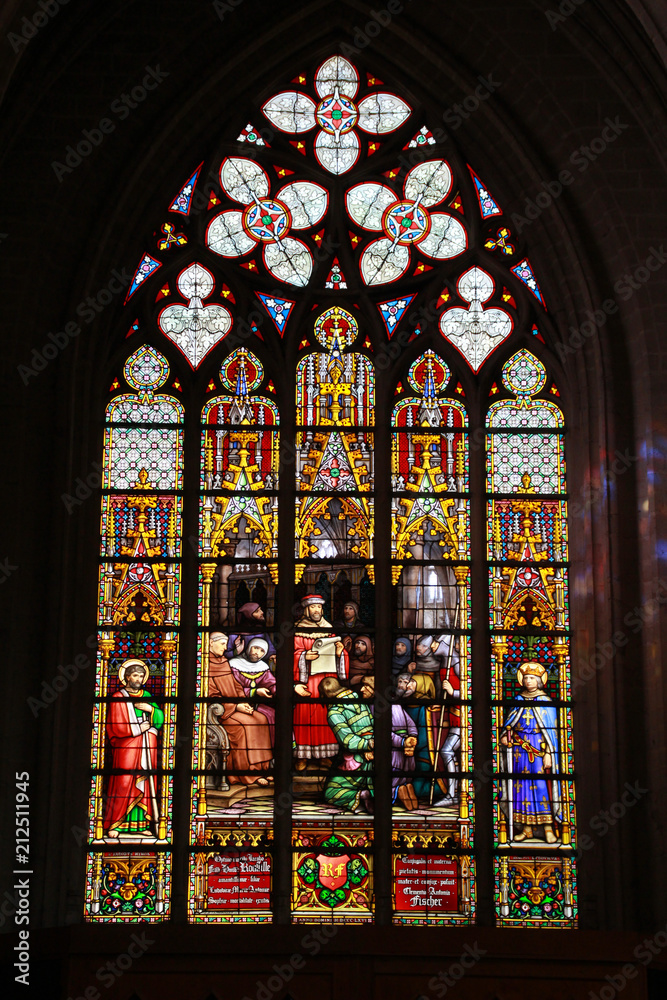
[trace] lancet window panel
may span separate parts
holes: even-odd
[[[107,409],[104,437],[98,623],[98,645],[93,722],[86,918],[93,921],[163,920],[169,913],[172,830],[172,810],[180,599],[183,451],[183,408],[178,398],[161,390],[168,380],[169,367],[165,358],[151,346],[137,349],[124,364],[123,377],[130,391],[114,396]]]
[[[446,394],[455,384],[443,359],[428,349],[412,363],[405,377],[413,396],[402,394],[394,407],[392,423],[392,568],[394,605],[392,673],[392,895],[394,924],[423,926],[471,923],[475,913],[474,804],[472,794],[472,715],[470,657],[470,530],[468,421],[465,405]]]
[[[313,325],[313,339],[320,349],[302,356],[297,366],[296,552],[295,578],[298,607],[294,641],[292,867],[292,921],[299,923],[366,923],[374,920],[373,853],[374,695],[375,691],[374,458],[375,384],[372,360],[356,348],[361,340],[359,318],[349,310],[334,306],[317,315]]]
[[[218,380],[226,394],[209,397],[202,410],[199,559],[199,628],[194,743],[189,901],[190,919],[195,922],[264,924],[272,921],[276,644],[283,641],[273,633],[278,577],[277,548],[278,519],[279,413],[276,401],[265,394],[268,382],[260,359],[245,347],[234,349],[223,361]]]
[[[306,564],[296,593],[299,601],[294,641],[294,663],[292,805],[292,922],[301,923],[361,924],[373,922],[375,906],[373,881],[375,729],[374,724],[375,682],[374,650],[375,632],[374,586],[370,564],[348,562],[344,564]]]
[[[576,922],[575,801],[569,649],[566,468],[563,448],[564,420],[557,404],[542,397],[549,378],[544,364],[527,350],[518,351],[503,367],[502,385],[509,398],[496,401],[489,407],[487,459],[489,584],[492,669],[494,784],[494,840],[496,851],[496,909],[498,922],[504,926],[572,927]]]
[[[372,362],[366,354],[353,349],[360,338],[358,319],[350,312],[337,306],[320,313],[314,324],[314,338],[321,350],[307,354],[298,361],[296,377],[297,434],[296,439],[296,514],[295,523],[297,584],[301,581],[306,562],[318,560],[350,560],[355,570],[367,564],[366,577],[373,578],[372,560],[374,528],[374,458],[375,382]]]

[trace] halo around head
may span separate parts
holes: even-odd
[[[125,661],[121,666],[118,673],[119,683],[123,686],[125,686],[125,678],[128,671],[135,667],[141,667],[143,671],[142,685],[145,684],[149,676],[149,667],[142,659],[132,658]]]
[[[528,674],[542,678],[541,679],[543,684],[546,684],[548,676],[548,672],[542,664],[537,661],[526,661],[520,665],[517,671],[517,678],[520,684],[523,686],[524,677]]]

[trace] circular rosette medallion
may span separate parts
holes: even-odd
[[[254,391],[260,384],[264,376],[263,366],[258,358],[244,348],[237,348],[224,362],[220,371],[220,378],[224,388],[243,396]]]
[[[129,567],[127,575],[132,582],[137,583],[141,583],[149,581],[153,578],[153,573],[151,567],[144,564],[134,564]]]
[[[358,331],[358,324],[353,315],[338,306],[334,306],[322,313],[315,322],[314,333],[317,341],[329,351],[336,340],[340,348],[349,347],[357,337]]]
[[[427,236],[431,226],[429,214],[425,209],[411,201],[401,201],[393,204],[385,211],[382,222],[383,228],[388,237],[393,241],[403,245],[410,245],[418,243]]]
[[[248,206],[244,213],[243,220],[243,226],[248,235],[261,242],[272,243],[282,239],[288,232],[292,222],[289,210],[285,205],[274,199],[264,198]]]
[[[516,579],[519,585],[523,587],[536,587],[540,582],[540,577],[537,571],[529,567],[525,567],[516,573]]]
[[[315,115],[318,124],[322,130],[330,134],[344,134],[350,131],[356,125],[359,116],[355,104],[346,97],[339,94],[334,94],[326,97],[321,101],[316,110]]]
[[[428,349],[423,355],[414,361],[409,370],[407,380],[411,387],[421,394],[437,394],[443,390],[450,378],[450,372],[447,366],[432,350]]]
[[[518,395],[531,395],[540,391],[546,383],[546,370],[539,360],[526,350],[520,350],[503,366],[503,381],[506,387]]]

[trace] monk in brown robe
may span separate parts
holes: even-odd
[[[372,639],[366,635],[345,637],[344,643],[349,652],[349,683],[353,690],[359,690],[363,676],[374,675],[374,653]]]
[[[263,772],[267,771],[273,758],[271,743],[270,727],[266,715],[256,710],[247,701],[235,702],[227,699],[245,698],[244,692],[234,675],[225,654],[229,636],[215,631],[209,638],[209,664],[208,695],[220,699],[224,710],[218,721],[225,729],[229,737],[231,748],[230,769]],[[272,783],[273,778],[261,773],[240,775],[231,774],[227,776],[230,783],[266,785]]]

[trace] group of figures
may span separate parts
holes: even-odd
[[[258,603],[247,603],[237,611],[237,631],[229,633],[213,632],[209,634],[208,683],[208,695],[220,700],[209,706],[209,720],[212,735],[222,726],[227,738],[227,782],[237,784],[266,786],[272,784],[273,749],[275,742],[275,710],[269,702],[276,690],[275,668],[276,652],[272,642],[263,633],[265,626],[264,612]],[[208,761],[215,768],[216,758]]]
[[[332,624],[324,618],[324,597],[313,594],[304,597],[295,630],[293,688],[296,695],[293,720],[293,751],[295,772],[313,771],[325,777],[319,785],[324,802],[345,812],[373,812],[375,682],[374,644],[354,602],[346,603],[341,619]],[[391,723],[392,798],[395,805],[407,810],[459,805],[461,728],[460,663],[456,637],[450,634],[397,637],[392,658]],[[265,630],[264,612],[259,604],[248,603],[239,608],[234,632],[212,631],[208,638],[208,662],[209,732],[224,731],[224,785],[271,786],[275,739],[275,649]],[[527,661],[516,672],[521,689],[499,732],[500,767],[505,776],[499,784],[500,808],[507,821],[510,842],[539,839],[556,844],[562,814],[559,763],[557,711],[545,691],[546,671],[539,662]],[[119,689],[112,697],[106,719],[112,772],[107,785],[104,826],[107,837],[157,836],[160,800],[156,790],[159,733],[165,714],[146,689],[149,671],[143,660],[129,659],[119,668]],[[220,755],[208,754],[206,767],[222,771]]]
[[[302,597],[300,614],[295,624],[293,682],[295,698],[292,740],[295,773],[312,772],[325,779],[317,783],[323,802],[347,812],[373,812],[373,797],[375,685],[374,643],[354,601],[345,603],[340,619],[330,622],[324,616],[325,599],[317,593]],[[422,805],[437,806],[457,804],[461,719],[458,653],[451,635],[398,639],[392,661],[391,720],[393,800],[406,810],[413,810]],[[271,785],[274,737],[274,710],[262,701],[275,693],[275,649],[260,633],[265,620],[260,606],[248,604],[239,609],[235,634],[211,633],[209,640],[209,696],[221,700],[211,707],[228,740],[226,779],[230,784]]]

